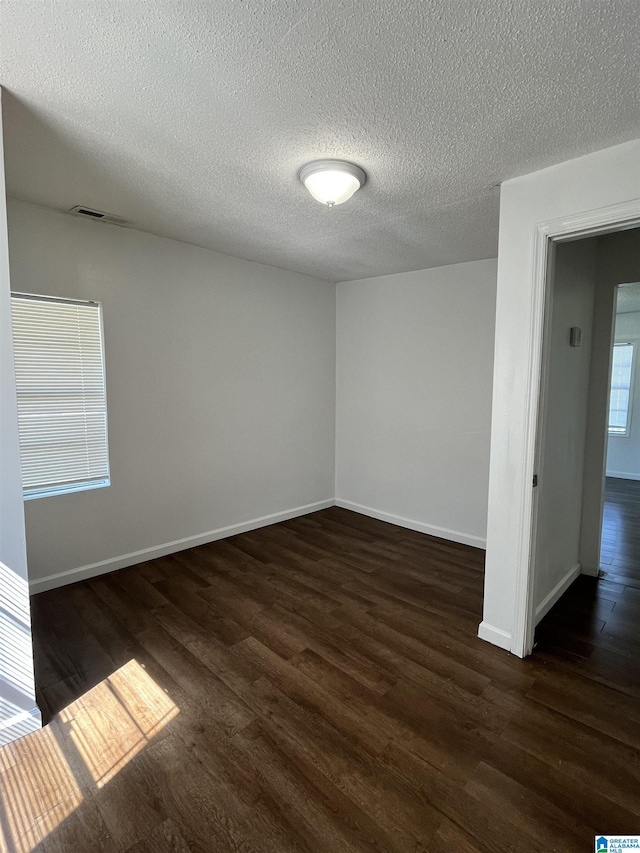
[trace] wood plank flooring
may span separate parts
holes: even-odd
[[[483,553],[334,508],[33,597],[37,694],[49,725],[0,750],[0,849],[14,851],[128,851],[132,853],[342,851],[491,853],[578,852],[593,850],[593,834],[640,833],[640,707],[638,689],[621,662],[639,640],[627,622],[611,651],[617,663],[593,679],[584,659],[544,648],[524,662],[476,638],[482,605]]]
[[[536,632],[537,650],[550,660],[636,699],[640,699],[640,481],[607,478],[606,482],[603,524],[601,566],[605,576],[599,579],[581,576],[540,624]]]
[[[640,590],[640,481],[612,478],[607,478],[606,482],[602,540],[601,567],[606,573],[608,581],[625,585]]]

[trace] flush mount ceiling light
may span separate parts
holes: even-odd
[[[332,207],[348,200],[366,181],[366,173],[359,167],[344,160],[317,160],[304,165],[299,173],[299,178],[313,197],[322,204]]]

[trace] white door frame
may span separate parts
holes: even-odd
[[[542,366],[546,309],[552,282],[548,273],[551,241],[561,241],[592,236],[622,230],[640,225],[640,204],[635,200],[541,223],[535,228],[534,235],[529,338],[530,343],[529,374],[527,381],[527,400],[523,454],[521,460],[522,470],[534,472],[542,401],[544,397]],[[516,560],[515,611],[512,637],[511,652],[523,658],[533,651],[535,625],[534,610],[534,557],[535,529],[537,514],[532,482],[527,480],[524,484],[521,522]]]

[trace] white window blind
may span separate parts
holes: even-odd
[[[98,303],[59,299],[22,294],[12,294],[12,314],[23,489],[26,499],[109,485],[107,423],[101,307]]]
[[[633,343],[615,343],[613,350],[609,414],[609,434],[624,436],[628,435],[631,405],[632,372],[634,348]]]

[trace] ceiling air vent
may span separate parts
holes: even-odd
[[[91,219],[121,226],[126,226],[128,221],[115,215],[80,205],[77,205],[70,210],[70,213],[84,218]]]

